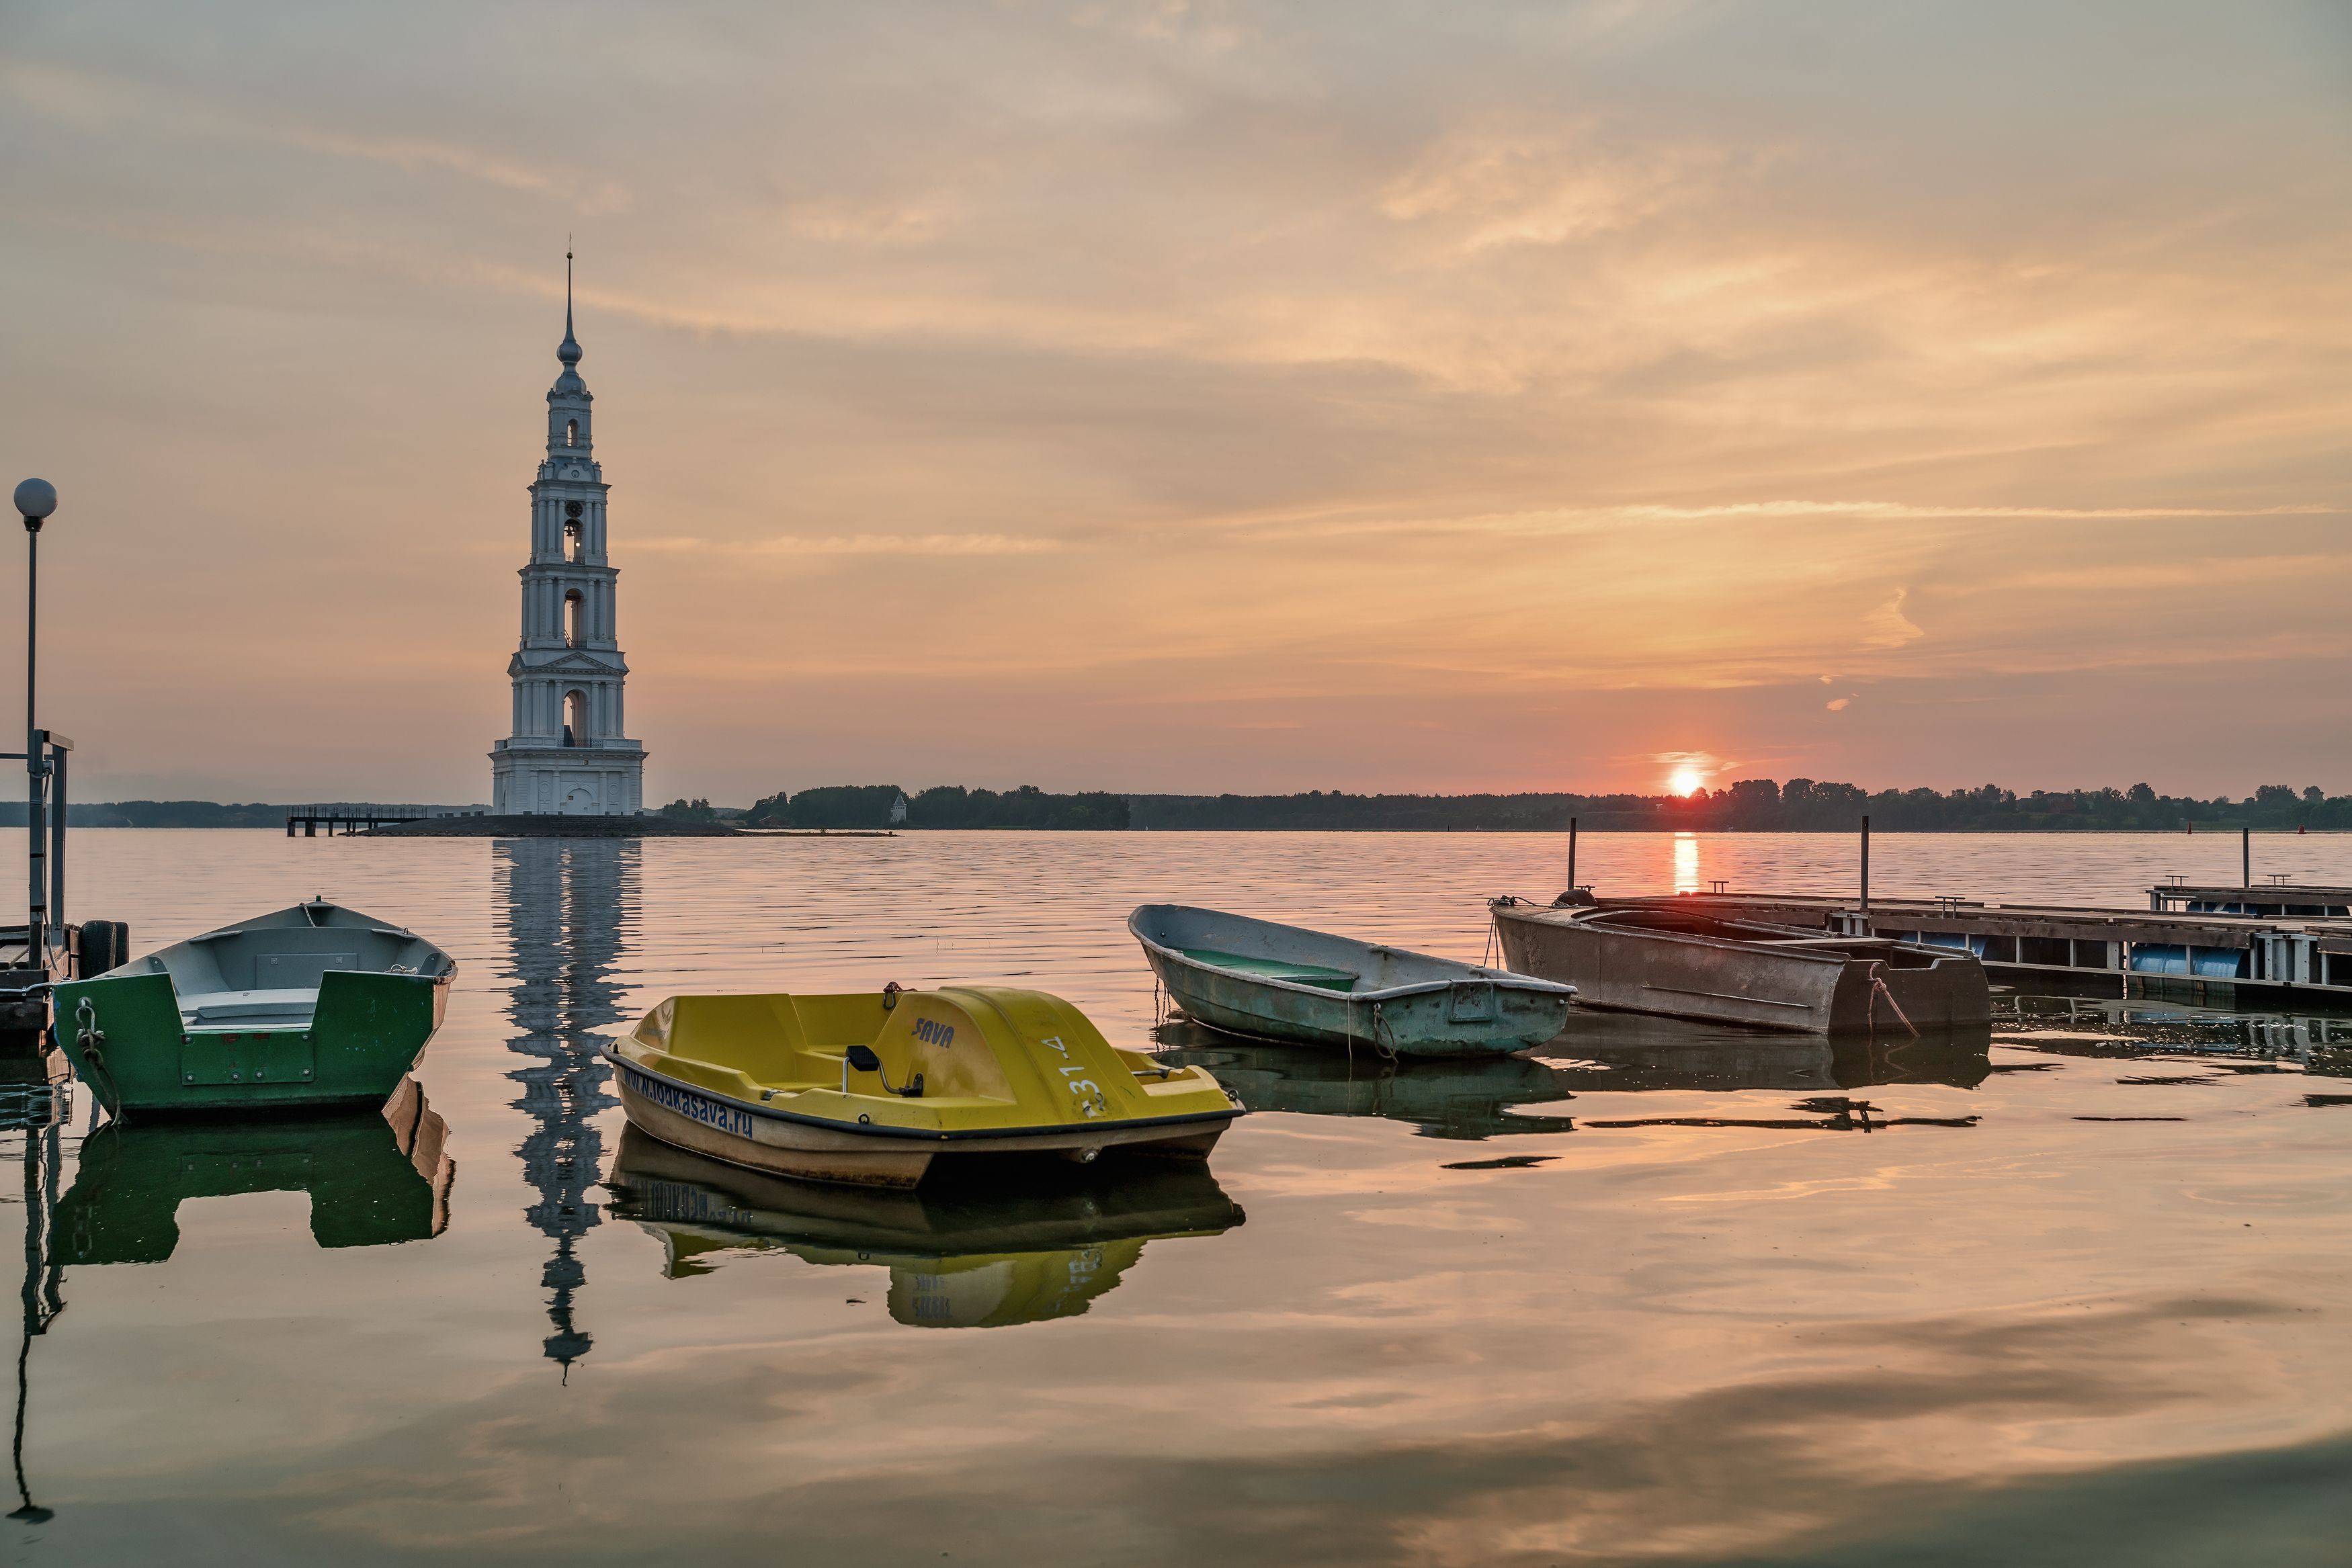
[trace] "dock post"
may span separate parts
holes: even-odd
[[[2242,886],[2252,889],[2251,860],[2251,825],[2242,828]]]
[[[1870,910],[1869,893],[1870,873],[1870,818],[1866,814],[1861,818],[1860,854],[1860,913],[1866,917]]]
[[[1577,886],[1578,818],[1572,815],[1569,826],[1568,877],[1567,882],[1568,892],[1573,894]]]
[[[65,910],[68,760],[72,747],[67,738],[46,731],[43,735],[50,774],[48,867],[49,887],[47,917],[59,947],[67,942]]]

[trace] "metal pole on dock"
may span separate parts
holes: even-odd
[[[1569,891],[1572,894],[1577,887],[1578,818],[1572,815],[1569,826],[1568,875],[1567,883]]]
[[[68,763],[71,742],[43,730],[42,737],[47,753],[51,777],[49,794],[49,892],[47,916],[60,946],[68,946],[65,908],[65,865]]]
[[[1860,912],[1866,916],[1870,908],[1870,818],[1865,814],[1861,820],[1860,853]]]
[[[47,905],[47,824],[44,820],[45,761],[35,711],[37,688],[37,542],[44,521],[54,512],[58,498],[53,486],[37,478],[27,478],[16,486],[12,498],[26,530],[28,549],[26,700],[26,709],[28,821],[29,884],[26,966],[46,968],[50,913]]]
[[[2242,887],[2252,888],[2251,856],[2251,826],[2242,827]]]

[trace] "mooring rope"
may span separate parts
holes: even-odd
[[[1869,1007],[1869,1017],[1874,1022],[1876,1001],[1883,997],[1896,1018],[1915,1040],[1919,1037],[1919,1031],[1904,1012],[1884,977],[1884,960],[1873,960],[1869,971],[1872,987]]]
[[[110,1123],[122,1121],[119,1088],[112,1077],[102,1050],[106,1036],[99,1028],[93,999],[86,994],[79,999],[75,1015],[79,1043],[83,1058],[85,1076],[91,1084],[94,1098],[107,1110]]]

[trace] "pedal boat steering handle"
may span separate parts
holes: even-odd
[[[852,1045],[845,1051],[842,1087],[842,1093],[848,1093],[847,1076],[852,1068],[860,1072],[873,1072],[881,1078],[886,1092],[906,1098],[920,1098],[924,1089],[924,1074],[916,1072],[905,1087],[895,1087],[890,1083],[881,1060],[868,1046]]]

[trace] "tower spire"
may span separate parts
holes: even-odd
[[[583,352],[575,339],[573,329],[573,254],[571,236],[567,235],[566,270],[566,332],[558,352],[559,359],[566,367],[577,365]]]

